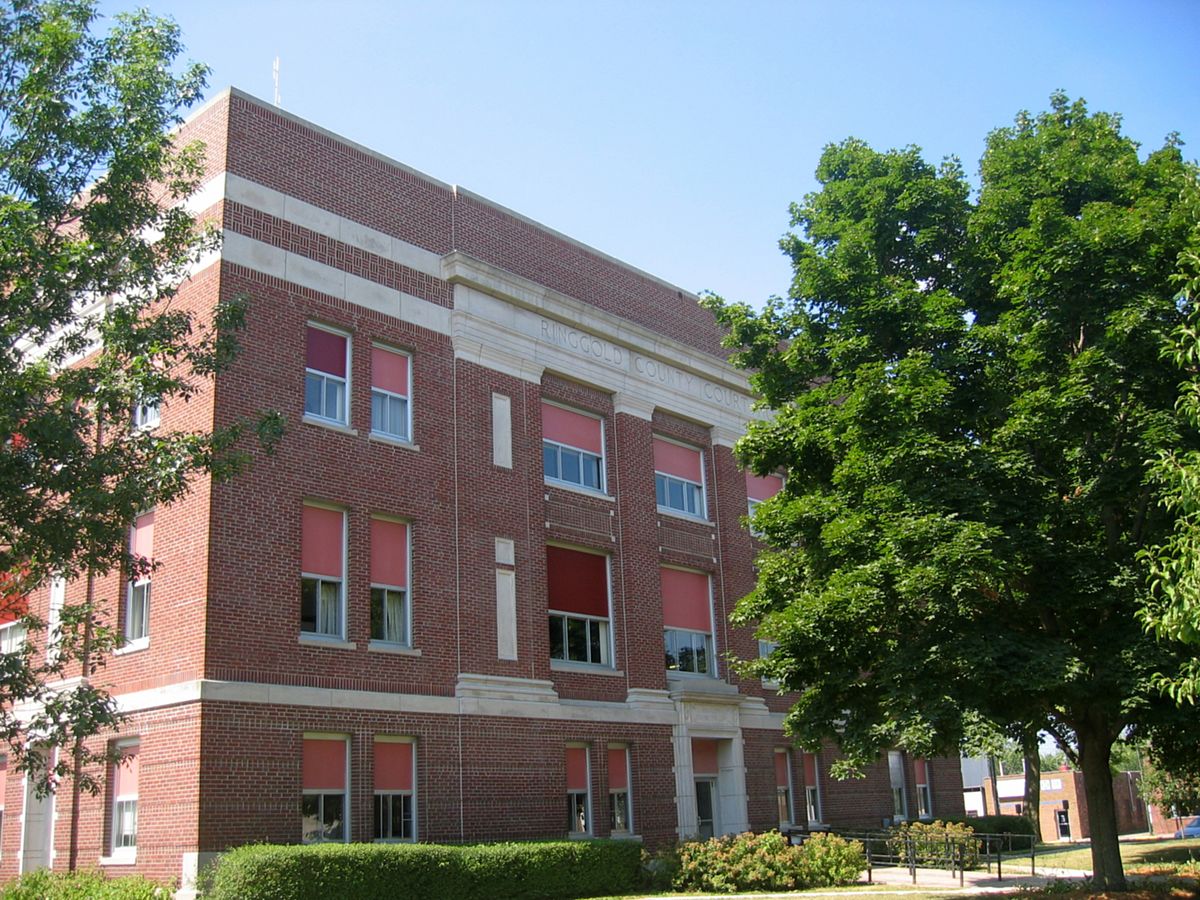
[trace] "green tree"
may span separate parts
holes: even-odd
[[[1176,830],[1181,829],[1183,818],[1200,812],[1200,772],[1194,771],[1177,773],[1151,766],[1143,775],[1139,783],[1139,792],[1143,799],[1159,808],[1166,814],[1176,819]]]
[[[1085,774],[1095,877],[1105,889],[1124,887],[1108,766],[1112,744],[1128,726],[1149,730],[1169,722],[1181,754],[1196,726],[1152,684],[1153,674],[1178,664],[1186,649],[1176,640],[1155,640],[1137,626],[1136,613],[1147,598],[1147,566],[1137,554],[1169,533],[1175,516],[1160,505],[1145,462],[1162,449],[1198,447],[1196,430],[1176,412],[1178,374],[1159,354],[1164,336],[1188,317],[1194,300],[1174,282],[1181,252],[1197,232],[1195,209],[1180,198],[1197,177],[1173,141],[1143,159],[1114,118],[1056,93],[1050,111],[990,134],[974,198],[956,160],[930,167],[915,148],[880,153],[853,139],[826,148],[816,173],[822,188],[791,209],[794,233],[783,239],[796,273],[787,299],[771,299],[762,311],[708,298],[772,419],[753,424],[736,451],[755,472],[787,470],[786,489],[757,510],[754,525],[767,539],[756,588],[734,612],[780,648],[754,669],[799,694],[786,725],[805,744],[833,738],[846,754],[842,774],[869,763],[883,747],[900,746],[917,755],[954,752],[983,728],[1011,730],[1043,722]]]
[[[50,661],[31,647],[0,656],[0,734],[14,768],[36,779],[44,791],[54,782],[75,778],[76,792],[98,788],[85,766],[98,758],[84,749],[83,739],[120,723],[112,699],[88,678],[115,637],[99,615],[94,579],[115,570],[133,575],[151,564],[128,553],[129,527],[141,509],[170,503],[187,492],[197,475],[229,476],[248,458],[237,446],[244,424],[206,433],[131,428],[132,411],[188,399],[232,359],[246,306],[241,299],[219,304],[213,315],[195,316],[172,301],[190,266],[215,245],[215,235],[198,226],[182,204],[202,174],[202,147],[178,145],[170,131],[200,96],[207,70],[197,65],[175,67],[181,48],[176,25],[142,12],[117,17],[108,33],[96,33],[93,0],[16,0],[0,9],[0,601],[9,613],[24,613],[23,598],[55,577],[87,579],[87,602],[63,609],[57,655]],[[27,751],[27,742],[69,748],[48,771],[45,754]],[[51,686],[70,673],[85,676],[72,687]],[[264,434],[278,429],[277,418],[260,421]],[[31,631],[45,624],[26,615]]]

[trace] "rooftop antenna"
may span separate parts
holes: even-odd
[[[281,107],[281,101],[279,85],[280,77],[280,57],[277,55],[274,60],[273,65],[274,98],[274,107]]]

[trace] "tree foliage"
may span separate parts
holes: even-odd
[[[754,472],[787,471],[786,490],[758,508],[754,527],[766,536],[757,586],[734,613],[780,647],[755,669],[798,693],[786,726],[809,746],[832,737],[845,752],[844,774],[894,745],[920,756],[950,752],[989,729],[1051,728],[1073,749],[1087,778],[1097,877],[1111,888],[1123,884],[1110,792],[1109,749],[1123,730],[1179,726],[1181,711],[1152,684],[1155,672],[1172,670],[1187,653],[1179,641],[1147,636],[1135,618],[1149,596],[1143,551],[1169,534],[1176,518],[1147,474],[1147,461],[1163,450],[1200,450],[1195,427],[1176,409],[1179,373],[1160,353],[1164,337],[1189,319],[1194,299],[1175,282],[1181,253],[1197,236],[1197,209],[1186,198],[1197,177],[1174,140],[1142,159],[1118,120],[1056,93],[1051,110],[990,134],[974,197],[956,159],[931,167],[913,147],[881,153],[854,139],[825,148],[816,174],[822,188],[791,208],[794,232],[782,240],[795,272],[788,299],[771,299],[762,311],[708,298],[772,419],[753,424],[736,451]]]
[[[215,245],[215,235],[198,226],[183,204],[202,174],[202,146],[181,146],[171,131],[204,87],[206,70],[196,64],[175,69],[181,48],[177,26],[143,11],[118,17],[106,33],[97,32],[93,0],[17,0],[0,10],[0,595],[8,613],[24,613],[23,598],[52,579],[147,571],[150,561],[129,556],[129,529],[138,512],[179,499],[200,473],[231,475],[246,459],[236,446],[243,424],[210,432],[131,428],[135,406],[183,403],[232,358],[246,305],[240,300],[225,302],[203,319],[173,301],[190,267]],[[71,689],[56,685],[84,654],[97,660],[116,640],[94,604],[64,608],[54,655],[35,654],[32,645],[0,657],[0,734],[18,765],[48,784],[72,771],[71,753],[59,753],[55,772],[47,774],[42,755],[24,752],[29,739],[64,748],[118,722],[112,698],[85,678]],[[268,416],[262,427],[272,431],[279,423]],[[45,624],[26,615],[33,632]],[[80,773],[85,787],[96,787],[85,771]]]

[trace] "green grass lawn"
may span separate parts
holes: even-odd
[[[1200,839],[1179,840],[1168,838],[1163,840],[1126,842],[1120,844],[1123,862],[1127,871],[1158,865],[1200,861]],[[1039,845],[1037,852],[1037,865],[1049,867],[1090,871],[1092,867],[1090,845],[1086,843],[1068,845],[1052,844]],[[1006,863],[1029,858],[1029,853],[1005,854]]]

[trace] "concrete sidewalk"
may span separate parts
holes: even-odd
[[[943,869],[917,868],[915,886],[910,869],[897,867],[874,868],[871,873],[871,883],[893,886],[906,886],[918,889],[956,891],[976,893],[1012,891],[1022,887],[1041,887],[1054,880],[1082,880],[1090,876],[1089,871],[1038,866],[1035,874],[1031,874],[1028,861],[1023,867],[1018,860],[1013,860],[1011,865],[1005,865],[1002,870],[1002,878],[998,878],[994,869],[990,872],[985,868],[963,872],[961,888],[959,874]],[[866,875],[860,883],[865,883]]]

